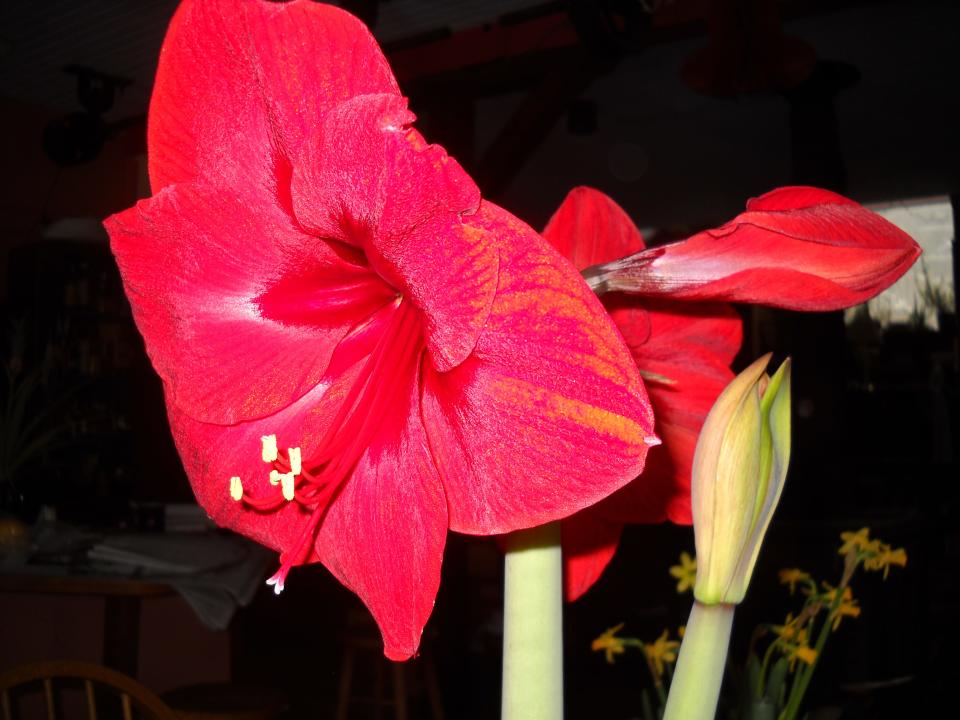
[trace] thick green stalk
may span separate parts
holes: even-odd
[[[695,601],[687,624],[672,681],[663,720],[714,720],[725,667],[735,606],[731,604],[716,604],[708,605]]]
[[[562,560],[560,546],[560,524],[554,523],[513,533],[506,537],[502,697],[502,720],[561,720],[563,716]]]

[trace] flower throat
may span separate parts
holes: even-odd
[[[242,480],[238,476],[230,477],[230,496],[257,512],[274,513],[293,501],[310,517],[303,530],[290,547],[282,549],[279,569],[267,582],[278,594],[283,590],[286,577],[292,568],[307,561],[321,524],[331,503],[343,487],[380,428],[384,418],[394,415],[395,406],[405,400],[403,394],[409,386],[402,380],[415,373],[424,345],[423,337],[416,310],[401,298],[396,300],[390,317],[372,352],[368,355],[317,448],[309,458],[302,457],[300,446],[279,450],[276,435],[263,436],[261,450],[262,460],[270,466],[269,475],[270,490],[261,496],[253,496],[244,489]]]

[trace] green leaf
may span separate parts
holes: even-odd
[[[759,659],[755,653],[751,652],[746,663],[746,680],[749,691],[749,696],[755,698],[759,694],[759,690],[761,679],[761,664]]]
[[[649,692],[645,687],[641,693],[641,701],[644,720],[659,720],[659,715],[654,714]]]
[[[787,658],[780,658],[773,666],[770,671],[766,691],[766,698],[774,704],[778,704],[782,693],[788,673],[789,667]]]
[[[745,720],[775,720],[777,715],[777,710],[776,705],[766,698],[761,699],[753,699],[746,709]]]

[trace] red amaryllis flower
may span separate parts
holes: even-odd
[[[646,381],[663,446],[652,451],[642,478],[563,523],[566,596],[573,600],[591,587],[614,555],[624,523],[690,522],[690,473],[696,440],[709,409],[733,375],[729,367],[741,344],[741,319],[726,302],[757,303],[800,310],[828,310],[846,307],[873,297],[898,279],[921,254],[916,242],[889,222],[840,195],[815,188],[787,187],[749,201],[746,211],[718,229],[704,231],[684,241],[647,250],[635,225],[618,205],[600,192],[584,187],[572,191],[551,219],[543,235],[581,270],[598,292],[623,335]]]
[[[479,534],[502,533],[566,516],[624,485],[640,471],[653,436],[651,411],[636,367],[598,300],[574,269],[522,222],[481,198],[475,184],[441,148],[424,143],[376,43],[358,20],[335,8],[304,1],[282,3],[195,0],[180,5],[163,46],[149,118],[149,167],[154,196],[106,221],[134,315],[155,368],[163,380],[172,431],[195,494],[214,520],[281,551],[281,568],[271,580],[279,592],[292,566],[319,561],[366,603],[381,627],[387,656],[399,660],[413,655],[436,596],[446,529]]]

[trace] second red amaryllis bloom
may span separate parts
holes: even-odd
[[[544,231],[545,237],[577,265],[597,288],[647,381],[662,446],[652,450],[643,477],[592,507],[563,522],[566,598],[576,599],[593,585],[613,556],[625,523],[690,522],[690,478],[693,454],[699,432],[714,401],[734,376],[729,367],[741,345],[741,320],[727,302],[757,303],[799,310],[827,310],[843,308],[870,299],[898,279],[921,254],[918,245],[897,227],[845,197],[809,186],[777,189],[749,202],[746,211],[723,226],[665,246],[645,249],[640,233],[624,211],[610,198],[588,187],[571,191]]]
[[[381,627],[387,656],[402,660],[415,652],[436,594],[446,530],[493,535],[558,519],[598,500],[638,475],[653,437],[651,409],[635,365],[603,308],[575,270],[525,224],[485,200],[457,163],[411,128],[412,116],[375,41],[357,20],[338,9],[305,1],[282,3],[195,0],[180,6],[164,43],[149,118],[149,162],[154,196],[106,222],[139,329],[164,386],[173,434],[197,498],[215,520],[281,551],[281,568],[272,580],[279,591],[292,566],[319,561],[366,602]]]

